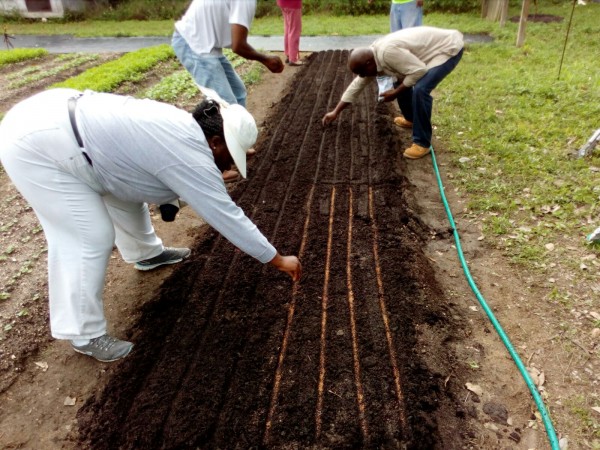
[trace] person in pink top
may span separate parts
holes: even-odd
[[[277,0],[277,4],[280,8],[282,12],[284,20],[284,51],[286,55],[286,62],[291,66],[298,66],[303,64],[300,60],[299,47],[300,37],[302,29],[302,0]]]

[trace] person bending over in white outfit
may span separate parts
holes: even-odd
[[[124,260],[140,270],[149,270],[162,265],[176,263],[188,257],[191,250],[165,248],[152,227],[147,203],[163,204],[181,198],[234,245],[263,263],[270,263],[296,280],[301,276],[301,265],[296,256],[281,256],[227,193],[221,174],[235,163],[242,175],[246,176],[246,151],[256,142],[257,130],[254,119],[242,106],[222,104],[214,100],[204,100],[192,114],[167,104],[117,95],[67,89],[53,89],[35,95],[14,106],[6,115],[0,126],[0,160],[14,184],[33,208],[43,228],[48,244],[48,267],[51,334],[54,338],[70,340],[74,350],[105,362],[117,360],[129,354],[134,344],[108,336],[102,301],[103,284],[110,255],[115,243]]]

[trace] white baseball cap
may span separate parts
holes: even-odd
[[[220,106],[220,111],[223,121],[224,137],[229,151],[236,166],[243,178],[246,178],[247,173],[246,156],[247,152],[255,143],[257,139],[258,131],[254,118],[243,106],[236,104],[230,104],[224,100],[213,90],[199,85],[200,90],[205,94],[207,98],[217,101]]]

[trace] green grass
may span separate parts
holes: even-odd
[[[110,37],[147,36],[166,36],[171,35],[174,29],[174,21],[127,21],[119,22],[95,20],[77,22],[63,23],[49,19],[48,22],[20,23],[12,23],[6,24],[7,31],[14,35],[25,35],[29,34],[36,35],[73,35],[77,37]]]
[[[48,54],[48,51],[44,49],[27,49],[17,48],[19,49],[4,50],[0,50],[0,67],[5,65],[33,59],[38,58],[47,54]]]
[[[16,23],[6,23],[7,31],[12,34],[67,34],[79,37],[136,36],[170,36],[174,29],[174,20],[129,20],[120,22],[99,20],[89,20],[78,22],[63,23],[49,18],[48,22]],[[316,13],[304,15],[302,21],[302,36],[335,35],[343,36],[381,34],[389,33],[389,18],[388,14],[355,16],[332,16]],[[477,13],[453,14],[436,12],[427,14],[427,8],[424,23],[433,26],[458,29],[465,33],[486,33],[502,36],[512,29],[511,25],[501,30],[497,23],[481,20]],[[250,35],[283,35],[283,22],[280,14],[255,19],[252,24]],[[547,0],[536,9],[532,7],[530,13],[559,15],[568,19],[571,8],[569,1],[557,5]],[[509,12],[509,17],[517,16],[521,13],[519,7],[513,7]],[[578,11],[583,10],[578,6]]]
[[[67,23],[53,22],[50,18],[49,22],[19,23],[13,23],[7,24],[7,30],[12,34],[22,34],[73,35],[79,37],[138,36],[170,36],[174,29],[174,21],[169,20],[159,21],[128,21],[118,22],[95,20]],[[389,15],[351,16],[332,16],[317,14],[303,15],[302,30],[302,36],[335,35],[343,36],[381,34],[389,32]],[[428,25],[456,28],[466,32],[473,32],[478,33],[487,32],[495,28],[493,23],[482,21],[473,21],[476,16],[467,14],[461,15],[448,15],[437,13],[433,13],[426,16],[425,21]],[[283,35],[283,22],[280,16],[267,16],[253,20],[250,35]]]
[[[29,67],[8,76],[7,79],[12,81],[8,84],[8,89],[15,89],[46,78],[54,76],[60,73],[98,59],[99,55],[97,54],[92,54],[75,53],[71,54],[66,54],[56,57],[57,60],[64,63],[47,70],[44,70],[40,67]]]
[[[174,54],[170,46],[164,44],[162,45],[141,49],[127,54],[118,59],[96,67],[89,69],[77,76],[56,84],[51,87],[63,87],[81,90],[89,89],[101,92],[110,92],[126,81],[138,81],[143,79],[145,72],[149,70],[160,62],[174,57]]]
[[[518,262],[540,264],[545,257],[544,244],[555,239],[567,239],[573,245],[584,245],[584,236],[594,228],[587,220],[600,217],[600,177],[596,169],[600,164],[598,152],[590,159],[577,159],[572,157],[598,127],[600,112],[600,73],[592,62],[600,55],[600,42],[587,37],[600,34],[600,5],[591,3],[584,8],[576,8],[560,78],[558,73],[570,9],[558,6],[540,13],[566,16],[565,22],[546,24],[528,22],[526,43],[521,49],[515,46],[517,23],[508,23],[504,29],[495,29],[496,43],[469,45],[459,66],[438,88],[433,119],[438,128],[437,134],[456,162],[458,172],[453,174],[459,189],[468,193],[470,200],[469,207],[473,212],[488,215],[484,222],[486,232],[496,235],[498,245],[506,249]],[[469,163],[458,163],[459,158],[470,157]],[[531,230],[525,234],[517,231],[524,226]],[[599,252],[590,245],[589,250]]]

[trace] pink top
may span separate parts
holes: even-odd
[[[277,0],[277,4],[280,8],[301,9],[302,5],[302,0]]]

